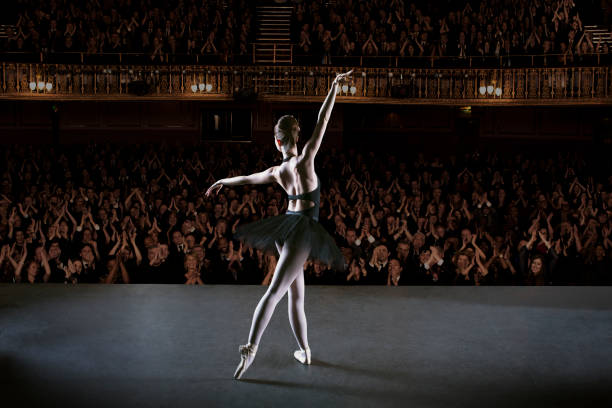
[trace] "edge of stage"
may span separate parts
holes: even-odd
[[[248,406],[405,406],[422,407],[611,406],[612,394],[612,287],[522,286],[487,287],[377,286],[306,286],[306,300],[309,340],[313,355],[312,366],[303,366],[292,357],[296,344],[288,321],[286,297],[280,302],[260,344],[258,354],[241,382],[231,378],[239,360],[238,345],[246,342],[253,311],[266,286],[106,285],[4,285],[0,286],[0,381],[2,400],[15,403],[6,406],[153,406],[157,407]]]

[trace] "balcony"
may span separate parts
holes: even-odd
[[[467,67],[457,68],[425,67],[365,67],[343,66],[190,65],[170,64],[148,65],[106,64],[62,64],[31,62],[2,62],[0,77],[0,99],[102,100],[234,100],[239,90],[241,95],[257,95],[258,100],[273,101],[319,102],[325,96],[336,73],[354,69],[353,80],[339,89],[338,102],[349,103],[466,105],[496,105],[609,104],[612,100],[612,80],[609,66],[518,67],[502,68]]]

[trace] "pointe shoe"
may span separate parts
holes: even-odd
[[[307,347],[305,350],[298,350],[294,351],[294,356],[297,360],[303,364],[310,365],[311,363],[311,353],[310,348]]]
[[[239,349],[241,356],[241,360],[234,374],[234,379],[240,379],[244,373],[250,366],[255,356],[258,346],[256,345],[247,344],[245,345],[240,345]]]

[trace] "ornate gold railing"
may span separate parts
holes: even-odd
[[[337,72],[348,71],[352,67],[254,66],[203,66],[167,65],[159,66],[14,63],[3,62],[1,66],[0,83],[0,97],[5,99],[42,98],[86,99],[93,98],[120,98],[179,99],[232,98],[238,89],[249,90],[268,99],[310,100],[314,97],[324,96]],[[611,103],[612,79],[609,67],[597,67],[522,68],[473,69],[469,68],[445,69],[417,68],[354,68],[353,80],[339,91],[343,100],[359,102],[368,101],[421,103],[525,103],[570,102]]]

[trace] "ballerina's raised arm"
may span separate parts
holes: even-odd
[[[306,143],[302,151],[302,159],[314,160],[322,141],[334,105],[337,92],[337,87],[343,82],[348,80],[353,71],[352,69],[350,71],[342,74],[338,74],[334,80],[327,96],[319,112],[317,122],[311,138]]]

